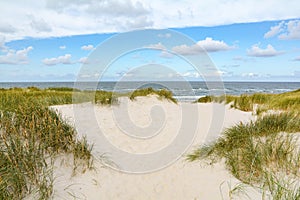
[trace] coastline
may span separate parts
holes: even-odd
[[[177,102],[167,90],[155,91],[151,88],[139,90],[131,94],[115,96],[110,92],[98,91],[92,102],[86,102],[92,95],[88,90],[82,93],[78,90],[79,97],[85,97],[76,104],[72,101],[72,88],[55,88],[44,90],[32,87],[25,89],[18,89],[2,90],[1,114],[5,117],[0,119],[15,130],[12,142],[22,140],[15,125],[15,120],[21,120],[21,125],[27,128],[18,130],[26,136],[27,131],[34,133],[42,133],[34,127],[49,127],[49,131],[54,128],[54,137],[58,137],[54,143],[53,154],[49,157],[42,154],[38,159],[46,161],[51,168],[44,168],[51,174],[42,174],[46,178],[40,184],[49,184],[48,187],[24,190],[31,193],[24,199],[34,199],[44,191],[46,196],[56,199],[82,198],[93,199],[105,198],[112,199],[164,199],[172,197],[174,199],[232,199],[234,195],[240,199],[248,199],[247,194],[253,199],[258,199],[265,195],[267,189],[253,183],[246,184],[245,178],[233,173],[228,163],[228,158],[221,157],[227,153],[232,154],[229,150],[222,147],[237,145],[238,149],[243,149],[247,143],[234,141],[227,145],[221,140],[228,137],[227,133],[240,127],[237,137],[244,131],[248,133],[242,137],[248,138],[249,130],[263,130],[257,137],[253,138],[261,147],[253,150],[266,152],[266,159],[279,153],[283,150],[290,156],[290,148],[297,148],[299,143],[290,142],[290,136],[299,133],[299,89],[294,91],[276,95],[262,94],[236,96],[218,97],[210,97],[200,98],[197,103]],[[147,155],[160,150],[173,143],[181,128],[184,120],[185,126],[198,124],[194,139],[189,139],[192,143],[174,159],[171,152],[170,156],[157,157],[159,162],[164,163],[160,169],[153,168],[153,163],[145,162],[143,168],[145,172],[124,170],[118,161],[127,159],[120,157],[113,157],[109,149],[104,149],[99,136],[99,127],[102,133],[114,146],[131,154]],[[217,145],[222,142],[221,154],[216,154],[221,160],[217,162],[209,159],[203,159],[198,154],[202,144]],[[285,171],[297,176],[299,168],[297,162],[297,150],[295,157],[279,157],[274,160],[283,163],[288,159],[292,158],[292,168]],[[292,200],[300,191],[297,185],[294,190],[289,188],[283,195],[292,195]],[[46,144],[51,145],[53,136],[46,134]],[[267,149],[274,146],[274,154],[268,155]],[[183,133],[188,135],[192,129],[183,129]],[[3,138],[4,131],[1,135],[5,146],[8,135]],[[66,140],[70,145],[67,151],[60,148],[65,148]],[[61,128],[68,131],[66,135],[61,135]],[[278,188],[268,188],[273,192],[277,192]],[[238,159],[234,160],[239,164],[244,164]],[[286,166],[280,164],[278,170]],[[258,103],[261,110],[257,113]],[[197,113],[197,115],[190,115],[186,113]],[[110,165],[118,171],[112,169],[106,165]],[[293,177],[286,181],[295,181]],[[171,157],[171,162],[164,162]],[[249,161],[254,162],[256,156]],[[271,144],[263,143],[270,140]],[[32,128],[32,123],[38,124]],[[27,152],[27,142],[24,147]],[[179,149],[173,149],[177,154]],[[198,162],[188,162],[194,159]],[[289,146],[285,149],[286,141]],[[154,130],[154,134],[147,135]],[[290,184],[285,182],[277,184]],[[29,164],[33,160],[29,158]],[[43,116],[38,118],[34,116]],[[38,120],[33,122],[29,120]],[[277,179],[281,181],[286,179]]]

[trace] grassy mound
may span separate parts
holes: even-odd
[[[72,154],[74,158],[74,171],[80,165],[85,169],[91,167],[92,160],[91,147],[84,138],[81,140],[76,139],[76,130],[63,121],[49,106],[76,103],[80,103],[88,101],[98,104],[110,105],[117,102],[117,97],[122,95],[106,91],[86,91],[74,90],[70,88],[53,88],[41,89],[34,87],[27,88],[22,88],[0,89],[0,199],[21,199],[30,194],[35,194],[35,199],[47,199],[51,197],[53,184],[52,168],[53,161],[58,154]],[[164,90],[157,91],[149,88],[134,91],[128,98],[133,99],[138,96],[146,96],[150,94],[157,94],[160,98],[164,98],[176,103],[177,101],[172,96],[171,92]]]
[[[31,193],[35,193],[35,199],[46,199],[52,196],[52,191],[53,180],[52,171],[52,162],[56,155],[61,154],[72,154],[74,158],[74,169],[78,163],[83,164],[85,168],[89,168],[92,160],[91,151],[91,147],[87,144],[86,140],[77,140],[74,128],[65,123],[56,113],[48,108],[50,105],[72,103],[72,91],[41,90],[36,88],[19,89],[18,88],[5,90],[3,88],[0,92],[0,199],[21,199]]]
[[[143,89],[140,89],[136,90],[130,94],[129,98],[132,100],[133,100],[138,96],[144,96],[153,95],[157,95],[162,99],[166,99],[175,103],[177,103],[177,100],[173,97],[172,92],[164,89],[159,90],[155,90],[152,88],[147,88]]]
[[[207,96],[199,98],[196,102],[203,103],[213,102],[224,103],[229,104],[227,103],[232,103],[232,107],[245,111],[254,111],[255,105],[259,105],[256,109],[256,113],[261,113],[265,111],[270,109],[283,110],[295,110],[300,111],[300,89],[295,91],[278,94],[270,94],[256,93],[251,95],[245,94],[238,96],[234,96],[230,95],[215,97],[217,96]]]
[[[217,97],[209,96],[204,98],[200,98],[197,102],[223,102],[228,103],[233,102],[232,107],[246,111],[252,111],[256,103],[264,111],[269,109],[282,111],[278,114],[268,114],[259,116],[257,120],[245,124],[241,123],[228,129],[223,132],[221,137],[211,144],[206,144],[200,147],[186,158],[190,161],[194,161],[198,160],[207,161],[211,164],[224,160],[227,168],[233,175],[245,184],[258,188],[262,191],[262,199],[269,197],[277,200],[294,199],[292,200],[300,199],[300,105],[300,90],[279,94],[259,94],[235,96],[226,96]]]
[[[264,191],[269,192],[273,199],[300,199],[300,187],[299,183],[300,171],[300,153],[299,141],[300,124],[299,115],[291,113],[283,113],[276,115],[267,115],[247,124],[242,123],[224,131],[223,136],[214,143],[202,146],[187,157],[188,161],[203,160],[207,161],[211,164],[224,160],[227,168],[233,175],[244,183],[252,186],[261,188]]]

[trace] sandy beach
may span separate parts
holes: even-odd
[[[240,122],[246,122],[254,118],[251,112],[245,112],[238,110],[230,109],[228,105],[211,103],[207,104],[180,103],[175,104],[165,100],[160,100],[154,96],[148,97],[138,97],[134,102],[125,97],[120,98],[118,104],[110,107],[88,103],[76,105],[69,105],[53,106],[52,109],[56,110],[68,123],[76,127],[79,137],[86,136],[89,143],[94,145],[92,152],[95,158],[94,163],[94,169],[83,173],[72,174],[72,168],[68,163],[72,158],[65,156],[56,160],[54,171],[54,199],[70,199],[74,198],[81,199],[140,199],[230,199],[230,191],[240,182],[227,172],[223,164],[219,163],[212,166],[206,165],[202,162],[187,162],[185,156],[203,142],[208,142],[216,138],[221,131]],[[127,170],[121,166],[120,171],[108,167],[106,163],[118,163],[121,158],[112,156],[108,149],[104,151],[101,147],[102,143],[99,139],[99,134],[104,135],[111,144],[118,149],[133,154],[145,154],[159,151],[175,141],[176,134],[180,134],[179,130],[185,120],[194,123],[194,119],[187,119],[194,116],[185,114],[185,108],[197,111],[197,126],[195,130],[195,136],[188,148],[167,165],[163,167],[165,158],[157,158],[162,165],[159,170],[155,169],[156,165],[149,163],[144,163],[146,167],[137,169],[137,173]],[[145,138],[141,135],[128,135],[132,134],[147,134],[143,129],[152,131],[154,135],[149,135]],[[251,197],[258,199],[259,195],[252,190]],[[128,165],[128,169],[133,166],[139,165],[138,160],[136,164]],[[235,199],[248,199],[247,197],[240,196]],[[154,170],[152,170],[146,166],[152,166]],[[93,110],[92,114],[87,110]],[[146,170],[142,174],[142,169]],[[92,122],[96,119],[97,123]],[[123,163],[114,166],[119,166]]]

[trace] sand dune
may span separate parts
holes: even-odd
[[[72,176],[72,169],[68,164],[71,157],[64,157],[57,159],[54,172],[55,177],[54,188],[54,199],[71,199],[75,197],[79,199],[210,199],[229,199],[229,192],[239,182],[228,173],[222,163],[211,166],[204,165],[200,162],[186,163],[185,156],[201,143],[211,141],[219,136],[220,131],[242,121],[246,122],[253,118],[252,114],[233,109],[221,104],[203,104],[181,103],[176,104],[163,100],[159,100],[154,96],[149,97],[139,97],[134,102],[125,97],[119,99],[119,104],[112,107],[88,104],[54,106],[53,109],[57,110],[67,122],[75,126],[78,131],[80,137],[86,135],[88,142],[94,144],[93,153],[95,157],[94,170]],[[111,163],[116,170],[106,166],[104,161]],[[252,199],[258,199],[257,194],[251,193]],[[102,160],[104,154],[107,158]],[[242,196],[235,199],[243,199]]]

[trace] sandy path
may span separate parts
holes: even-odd
[[[248,121],[253,118],[252,114],[232,109],[220,104],[201,104],[181,103],[177,105],[166,101],[161,101],[153,97],[140,97],[135,101],[130,101],[126,98],[121,98],[119,105],[111,107],[88,104],[55,106],[53,108],[62,114],[63,118],[76,127],[80,136],[86,135],[89,142],[94,144],[93,154],[96,158],[103,154],[110,155],[109,160],[114,162],[120,168],[126,171],[137,169],[137,171],[150,170],[161,164],[163,168],[149,173],[136,174],[119,172],[104,166],[96,159],[95,164],[96,171],[91,171],[73,176],[71,168],[61,162],[72,158],[60,158],[56,164],[54,191],[55,199],[73,199],[73,196],[79,199],[216,199],[229,199],[229,192],[238,182],[225,169],[223,164],[217,164],[213,166],[201,166],[200,162],[189,163],[185,161],[185,155],[206,139],[206,141],[218,137],[220,130],[233,125],[242,121]],[[100,134],[118,149],[125,151],[130,155],[135,154],[149,154],[159,151],[175,143],[177,135],[183,134],[190,134],[188,130],[195,131],[195,137],[189,149],[178,159],[168,166],[164,167],[165,156],[157,157],[152,163],[147,160],[142,164],[137,160],[131,160],[122,154],[111,155],[108,148],[104,149],[99,139]],[[174,152],[181,148],[175,145]],[[181,140],[184,144],[184,138],[190,138],[182,136]],[[197,127],[193,129],[196,120]],[[182,127],[184,132],[179,132]],[[256,195],[252,194],[254,200]],[[129,159],[130,163],[126,163]]]

